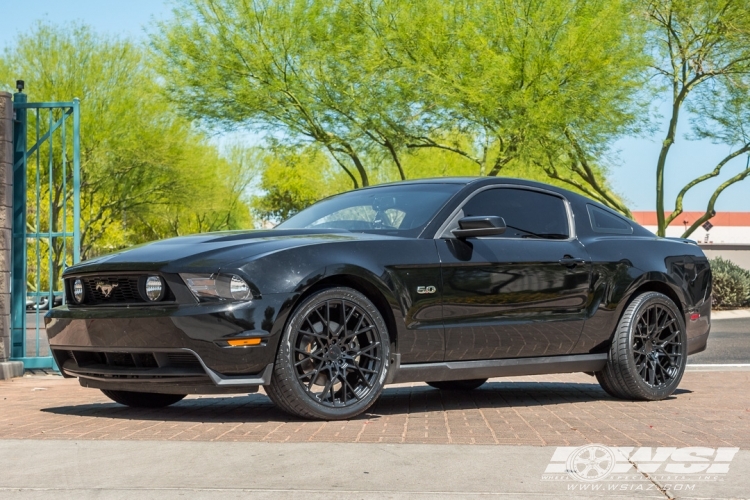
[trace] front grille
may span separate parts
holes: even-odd
[[[82,305],[116,305],[161,303],[174,301],[174,296],[166,282],[164,284],[166,288],[163,299],[157,303],[146,300],[142,294],[146,275],[108,275],[80,277],[84,287],[84,298],[82,304],[77,304],[73,298],[73,284],[77,278],[66,278],[66,288],[68,296],[68,304],[73,306]]]
[[[79,367],[103,365],[114,368],[130,368],[134,369],[143,368],[172,367],[177,368],[202,368],[200,362],[194,354],[187,352],[152,353],[148,352],[122,352],[63,350],[55,350],[56,359],[64,365],[67,360],[72,360]]]
[[[129,353],[113,352],[115,353],[104,353],[106,358],[107,365],[121,367],[136,367],[137,364],[133,355]]]
[[[141,296],[138,289],[139,281],[139,276],[109,276],[105,277],[87,277],[82,279],[84,286],[84,304],[119,303],[134,303],[145,302]],[[109,295],[105,294],[109,287],[112,287]]]
[[[65,374],[91,380],[108,381],[126,381],[131,382],[142,381],[171,383],[188,381],[200,383],[205,383],[210,381],[197,356],[189,352],[182,351],[174,352],[140,352],[84,351],[75,349],[63,350],[53,349],[53,354],[61,369]]]
[[[170,366],[181,367],[199,367],[201,366],[199,361],[193,354],[189,353],[168,353],[167,355],[168,361]]]

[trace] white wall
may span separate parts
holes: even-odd
[[[747,245],[745,249],[720,249],[722,248],[712,249],[710,244],[701,247],[708,258],[712,259],[717,257],[721,257],[732,262],[745,269],[750,270],[750,245]]]
[[[736,243],[750,244],[750,227],[746,226],[715,226],[710,230],[708,241],[715,243],[729,243],[738,244]],[[688,237],[701,243],[705,242],[706,231],[703,228],[699,228]],[[667,230],[667,236],[674,237],[680,237],[684,231],[684,227],[671,225]],[[655,226],[643,226],[656,234],[657,227]]]

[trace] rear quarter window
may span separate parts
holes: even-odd
[[[594,232],[608,234],[633,234],[633,228],[628,220],[615,214],[592,205],[587,205],[591,227]]]

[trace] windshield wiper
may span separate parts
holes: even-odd
[[[569,236],[565,234],[559,233],[543,233],[536,235],[527,237],[537,237],[545,239],[567,239]],[[524,236],[522,237],[526,237],[528,236]]]
[[[521,228],[506,224],[506,227],[509,228],[524,232],[524,233],[527,233],[521,237],[545,238],[541,235]]]
[[[563,234],[559,233],[537,233],[517,227],[506,224],[506,227],[527,233],[522,236],[522,238],[528,238],[551,239],[567,239],[568,235]]]

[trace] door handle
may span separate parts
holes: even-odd
[[[582,265],[586,264],[586,260],[581,258],[576,258],[569,255],[565,255],[565,256],[557,262],[562,265],[566,267],[572,268],[578,265]]]

